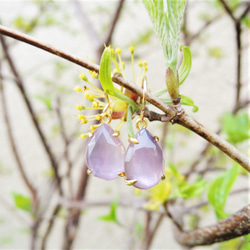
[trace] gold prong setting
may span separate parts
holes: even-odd
[[[128,140],[130,143],[139,144],[139,140],[138,139],[134,137],[130,137]]]
[[[137,179],[128,180],[126,176],[124,180],[126,184],[126,185],[131,186],[135,185],[137,183]]]

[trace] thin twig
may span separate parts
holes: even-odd
[[[87,33],[90,38],[91,42],[94,46],[96,48],[98,48],[100,45],[100,39],[94,28],[92,24],[87,17],[83,10],[81,5],[80,4],[78,0],[71,0],[72,4],[79,19],[81,24],[82,24],[84,31],[87,31]]]
[[[16,146],[14,137],[12,131],[12,126],[11,126],[7,108],[5,96],[4,85],[2,82],[2,79],[0,75],[0,86],[1,104],[2,104],[4,120],[6,125],[8,138],[9,138],[11,148],[19,171],[26,186],[30,192],[32,196],[33,205],[37,206],[35,203],[37,203],[37,192],[33,184],[27,174],[24,167],[20,156],[18,152],[18,150]],[[0,67],[1,69],[1,64]]]
[[[55,177],[58,187],[59,193],[62,195],[63,192],[61,186],[61,180],[58,171],[58,167],[56,163],[55,159],[42,131],[38,122],[36,118],[36,116],[31,104],[27,96],[26,90],[23,83],[22,79],[19,74],[8,50],[8,47],[3,36],[1,34],[0,36],[0,40],[7,60],[9,65],[12,72],[15,77],[15,79],[17,86],[21,93],[32,120],[33,123],[39,136],[42,143],[51,163],[51,165],[54,171]]]

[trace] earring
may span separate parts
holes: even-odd
[[[147,83],[145,77],[143,80],[143,92],[142,105],[141,116],[137,122],[136,121],[136,126],[139,131],[137,133],[134,138],[129,139],[130,143],[125,156],[125,181],[127,185],[132,185],[137,188],[142,189],[148,189],[158,184],[160,180],[165,178],[164,173],[164,163],[163,154],[161,149],[158,143],[158,138],[153,136],[146,128],[147,126],[147,122],[144,118],[144,113],[146,101]]]
[[[110,105],[108,98],[108,96],[106,96],[108,103],[106,107],[104,108],[101,121],[102,123],[90,137],[87,147],[86,154],[86,158],[88,169],[88,173],[100,178],[108,180],[114,179],[120,175],[122,176],[124,172],[124,166],[125,148],[122,142],[118,137],[119,133],[115,132],[109,125],[112,119],[111,117],[111,113],[107,111],[109,109]]]

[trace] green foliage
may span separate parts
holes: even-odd
[[[98,217],[98,219],[109,222],[112,222],[117,224],[121,226],[121,223],[118,221],[117,216],[117,215],[118,199],[116,199],[111,203],[110,208],[110,212],[106,215]]]
[[[52,103],[53,99],[51,94],[50,96],[49,94],[45,96],[40,95],[36,95],[34,96],[35,98],[43,103],[49,111],[52,111],[53,110]]]
[[[185,47],[181,45],[180,48],[183,52],[183,60],[180,67],[178,71],[179,79],[179,85],[181,85],[185,80],[189,74],[191,70],[192,62],[192,58],[190,48],[187,46],[185,46]]]
[[[1,247],[12,244],[13,243],[13,239],[11,237],[7,236],[3,237],[1,237],[0,240],[0,247]]]
[[[186,181],[184,177],[173,164],[170,163],[168,164],[171,170],[173,171],[175,184],[173,183],[176,186],[175,193],[172,195],[176,198],[180,197],[184,199],[188,199],[194,197],[200,196],[201,194],[205,189],[207,183],[205,180],[198,178],[195,182],[191,184]]]
[[[112,80],[111,75],[111,49],[106,47],[102,55],[100,63],[99,78],[100,81],[103,89],[106,93],[113,96],[115,95],[115,91]]]
[[[153,24],[155,30],[160,40],[164,55],[165,59],[166,67],[172,68],[176,75],[176,70],[178,51],[179,36],[181,28],[181,23],[186,2],[186,0],[165,0],[161,1],[155,0],[143,0],[145,6]]]
[[[250,17],[249,16],[245,16],[245,17],[241,19],[241,21],[249,30],[250,28]]]
[[[216,215],[217,219],[220,220],[228,216],[224,210],[228,195],[237,177],[239,172],[239,168],[237,164],[235,164],[232,168],[226,171],[221,175],[212,181],[209,186],[208,191],[208,195],[207,193],[209,203],[212,205]]]
[[[135,102],[131,99],[118,90],[114,87],[111,75],[111,49],[108,47],[106,47],[102,55],[100,63],[99,78],[100,81],[103,89],[107,94],[115,97],[131,105],[132,108],[133,106],[133,110],[139,111],[139,108]]]
[[[181,104],[184,105],[191,106],[193,107],[192,111],[193,109],[193,112],[197,112],[199,110],[198,106],[195,105],[194,101],[190,98],[186,96],[182,95],[181,96]]]
[[[250,123],[250,119],[247,113],[244,112],[238,113],[235,115],[232,114],[228,112],[224,114],[222,125],[222,130],[227,136],[227,140],[232,143],[239,143],[244,141],[250,138],[250,132],[249,127]]]
[[[186,96],[182,95],[181,96],[181,101],[180,101],[182,105],[191,106],[193,107],[193,112],[197,112],[199,108],[197,108],[199,107],[195,105],[193,100],[190,98]],[[170,99],[160,99],[167,104],[172,104],[172,100]],[[164,92],[162,91],[161,91],[162,93]]]
[[[30,198],[26,196],[24,196],[21,194],[14,192],[12,193],[12,197],[13,197],[16,208],[17,208],[21,210],[25,211],[29,213],[32,213],[32,203]]]
[[[218,59],[222,58],[224,55],[223,50],[222,52],[222,48],[218,47],[210,47],[212,48],[208,48],[208,53],[209,55]]]

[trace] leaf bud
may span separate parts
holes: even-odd
[[[169,94],[172,100],[175,99],[177,99],[179,95],[179,81],[178,77],[176,77],[174,72],[172,68],[168,67],[166,71],[166,83]]]

